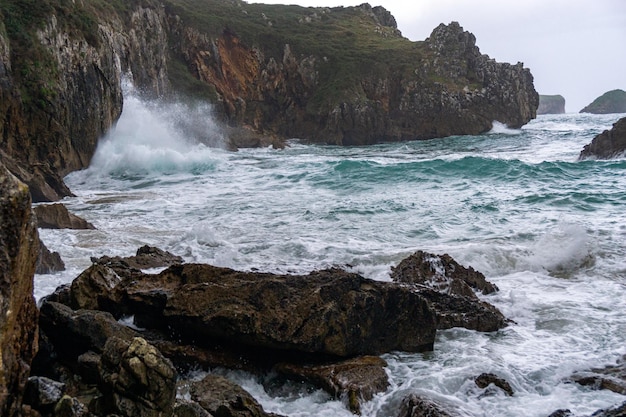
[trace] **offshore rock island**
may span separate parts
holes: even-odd
[[[279,144],[291,137],[311,142],[350,145],[431,138],[487,132],[495,120],[516,129],[535,117],[539,99],[531,73],[521,64],[499,63],[480,53],[473,35],[454,22],[436,27],[426,41],[412,42],[402,36],[393,17],[386,9],[365,4],[358,7],[310,8],[295,6],[250,4],[240,1],[209,0],[201,4],[185,0],[73,3],[51,0],[36,2],[3,1],[1,8],[3,24],[0,28],[0,154],[7,168],[30,187],[33,201],[53,201],[72,194],[61,179],[70,172],[87,167],[99,140],[120,116],[123,107],[122,82],[127,74],[145,97],[169,99],[185,97],[212,103],[214,114],[236,146]]]

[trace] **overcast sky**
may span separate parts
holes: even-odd
[[[536,90],[541,94],[561,94],[566,98],[566,112],[577,112],[603,93],[615,89],[626,90],[626,0],[386,0],[370,0],[372,6],[382,5],[393,14],[403,35],[412,40],[424,40],[438,24],[458,21],[464,29],[475,34],[480,51],[501,62],[523,62],[525,67],[530,68],[534,77]],[[352,6],[362,4],[363,0],[263,0],[258,3],[287,4],[321,7]]]

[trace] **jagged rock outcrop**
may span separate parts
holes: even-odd
[[[606,130],[594,138],[591,143],[584,147],[579,156],[579,160],[590,159],[608,159],[626,155],[626,118],[623,118],[614,123],[612,129]]]
[[[30,196],[27,187],[16,179],[0,162],[0,415],[9,417],[21,415],[21,404],[32,360],[37,350],[38,315],[33,295],[33,280],[35,265],[39,251],[39,241],[35,221],[32,213]]]
[[[597,98],[590,104],[582,109],[579,113],[607,114],[616,113],[626,113],[626,91],[618,89],[608,92]]]
[[[42,205],[38,205],[33,208],[37,219],[37,225],[39,228],[58,229],[66,228],[69,229],[96,229],[92,224],[68,211],[64,204],[56,203],[54,204]]]
[[[125,6],[47,1],[34,11],[16,0],[1,10],[14,24],[0,31],[0,155],[12,172],[30,186],[34,201],[52,201],[71,194],[61,179],[68,172],[88,166],[98,139],[118,118],[122,108],[122,81],[127,73],[145,97],[186,94],[212,102],[217,117],[231,128],[236,146],[281,145],[281,139],[296,137],[315,142],[349,145],[482,133],[490,129],[494,120],[517,128],[535,117],[538,99],[529,70],[520,65],[500,64],[480,53],[473,36],[455,22],[437,27],[425,42],[411,42],[400,35],[394,17],[382,7],[290,8],[215,0],[200,10],[193,3],[170,0],[129,1]]]
[[[507,326],[507,321],[503,314],[494,306],[479,299],[474,291],[478,290],[485,294],[489,294],[498,290],[497,286],[487,281],[483,274],[470,267],[466,268],[456,262],[453,258],[446,254],[440,256],[422,251],[418,251],[400,262],[397,266],[392,268],[391,277],[393,281],[414,285],[416,289],[423,297],[427,299],[431,307],[436,313],[438,329],[445,329],[455,327],[461,327],[481,331],[494,331]]]
[[[337,398],[344,398],[348,407],[354,414],[360,414],[362,402],[371,400],[376,393],[384,392],[389,386],[388,377],[384,369],[388,365],[381,357],[364,356],[337,363],[314,365],[278,364],[275,369],[279,372],[292,378],[298,378],[309,382],[324,389]]]
[[[560,95],[539,95],[539,105],[537,111],[537,115],[550,114],[565,114],[565,98]]]

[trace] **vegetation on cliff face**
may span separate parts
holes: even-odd
[[[489,130],[494,119],[515,128],[533,119],[539,101],[530,71],[521,65],[500,64],[479,53],[473,36],[456,23],[438,26],[426,41],[414,42],[402,37],[391,14],[383,8],[364,4],[358,7],[308,8],[297,6],[251,4],[238,0],[85,0],[78,2],[55,0],[0,0],[0,11],[5,30],[0,26],[0,125],[0,150],[10,169],[31,187],[35,201],[53,200],[69,194],[60,177],[89,163],[98,139],[120,115],[122,104],[121,79],[129,72],[139,89],[149,96],[190,95],[212,102],[217,116],[226,125],[273,138],[297,137],[315,142],[354,145],[479,133]]]
[[[608,92],[597,98],[590,104],[581,110],[580,113],[606,114],[617,113],[626,113],[626,91],[618,89]]]

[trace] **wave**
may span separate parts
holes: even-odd
[[[150,173],[159,173],[166,174],[184,171],[198,174],[214,168],[217,161],[218,149],[225,148],[225,137],[212,117],[212,108],[205,103],[150,101],[142,100],[131,90],[125,94],[124,109],[119,120],[106,136],[101,139],[89,168],[91,174],[107,174],[122,178],[129,178]]]

